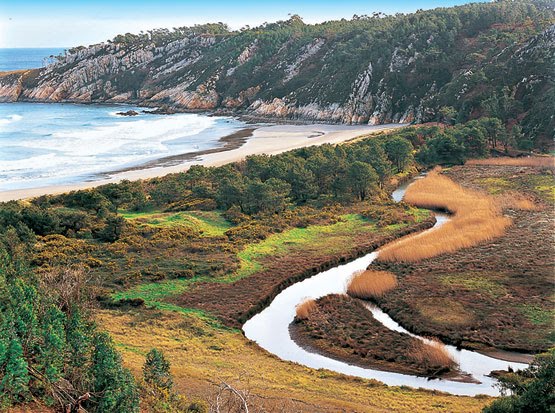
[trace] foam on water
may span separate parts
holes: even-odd
[[[2,118],[0,120],[0,125],[6,125],[20,120],[24,118],[20,115],[14,114],[10,115],[6,116],[8,117]]]
[[[219,146],[219,139],[243,127],[244,123],[230,118],[219,118],[196,114],[155,115],[142,113],[138,116],[128,117],[118,116],[116,112],[133,109],[140,113],[140,108],[110,105],[34,104],[28,103],[0,104],[0,190],[16,189],[84,181],[92,179],[98,173],[116,170],[123,167],[138,165],[147,161],[172,155],[187,153]]]

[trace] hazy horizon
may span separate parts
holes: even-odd
[[[345,18],[350,19],[355,14],[362,15],[380,11],[387,14],[408,13],[421,9],[428,9],[465,4],[471,2],[466,0],[424,0],[413,2],[406,0],[394,2],[351,0],[339,2],[329,0],[319,1],[313,0],[295,1],[289,0],[265,2],[263,6],[252,0],[233,2],[218,0],[210,2],[182,1],[171,1],[162,7],[151,2],[123,0],[116,3],[105,0],[92,2],[88,1],[73,3],[66,0],[40,1],[35,0],[9,4],[0,5],[0,48],[67,48],[81,45],[85,46],[109,40],[119,34],[128,32],[136,33],[157,28],[168,28],[190,26],[197,24],[221,22],[225,23],[232,29],[239,29],[247,25],[254,27],[264,23],[288,19],[291,14],[299,14],[306,23],[317,23]]]

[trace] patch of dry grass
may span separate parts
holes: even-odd
[[[385,271],[359,270],[355,272],[349,282],[347,289],[347,294],[355,298],[368,299],[380,297],[397,286],[397,277],[392,273]]]
[[[411,356],[420,364],[430,369],[446,369],[451,370],[456,367],[456,363],[452,358],[444,344],[436,339],[430,339],[427,343],[421,341],[415,342]]]
[[[466,189],[457,184],[447,177],[440,174],[440,170],[436,169],[423,179],[414,182],[407,190],[404,198],[405,202],[424,208],[446,210],[453,214],[452,219],[439,228],[423,233],[403,238],[386,246],[379,251],[378,261],[398,261],[413,262],[476,245],[481,242],[501,236],[512,221],[508,218],[503,216],[501,208],[496,204],[493,198],[478,192]]]
[[[551,156],[532,156],[528,157],[522,157],[518,158],[504,157],[481,159],[475,159],[467,161],[467,164],[472,165],[485,165],[508,166],[543,167],[551,168],[555,168],[555,157]]]
[[[523,195],[515,191],[510,191],[496,196],[496,201],[502,209],[510,208],[515,209],[529,211],[534,211],[541,210],[541,206],[538,205],[531,200],[527,198]]]
[[[315,309],[316,311],[317,305],[314,299],[306,299],[306,300],[302,302],[296,306],[296,318],[300,320],[306,320]]]

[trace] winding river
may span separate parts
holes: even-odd
[[[470,350],[461,350],[449,345],[445,346],[458,364],[461,371],[470,375],[478,382],[470,383],[440,379],[429,380],[428,378],[405,374],[389,372],[356,366],[319,354],[310,352],[296,344],[290,336],[289,327],[295,316],[295,307],[307,298],[317,299],[330,294],[345,294],[347,281],[355,271],[366,269],[378,255],[375,251],[348,263],[329,269],[290,286],[277,295],[270,305],[246,322],[243,327],[244,335],[266,350],[284,360],[295,362],[316,369],[325,369],[353,376],[378,380],[388,385],[401,385],[442,391],[458,395],[470,395],[485,394],[494,396],[499,395],[499,391],[495,385],[496,381],[487,375],[493,370],[506,370],[509,366],[517,370],[528,366],[523,363],[510,362],[490,357]],[[410,333],[392,319],[378,307],[368,304],[369,313],[388,328],[405,333],[424,341],[427,339]],[[401,201],[409,184],[405,184],[392,193],[394,201]],[[449,219],[447,215],[436,213],[436,225],[426,231],[432,231],[443,224]]]

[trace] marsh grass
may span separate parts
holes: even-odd
[[[317,309],[317,305],[314,299],[306,299],[306,300],[302,302],[296,306],[296,318],[299,320],[307,320],[311,313],[312,313]]]
[[[484,165],[507,166],[517,166],[538,167],[555,168],[555,157],[551,156],[533,156],[529,157],[525,157],[517,158],[505,157],[482,159],[475,159],[467,161],[467,164],[472,165]]]
[[[496,200],[499,204],[500,207],[504,209],[509,208],[528,211],[535,211],[543,209],[531,200],[520,194],[514,191],[511,191],[497,196]]]
[[[415,341],[412,347],[412,358],[419,364],[430,370],[453,370],[457,364],[452,358],[444,344],[436,339],[429,339],[428,342]]]
[[[347,294],[355,298],[366,299],[370,299],[380,297],[397,286],[397,277],[392,273],[384,271],[360,270],[354,273],[347,286]]]
[[[428,174],[425,178],[414,182],[407,190],[404,198],[405,202],[424,208],[445,210],[453,214],[452,219],[438,228],[424,233],[403,238],[379,250],[378,261],[398,261],[413,262],[473,246],[479,243],[501,236],[512,221],[508,218],[503,216],[500,206],[495,203],[494,198],[462,187],[440,173],[440,169],[436,169]]]

